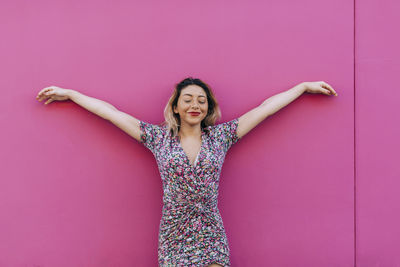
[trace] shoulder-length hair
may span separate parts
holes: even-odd
[[[217,101],[209,85],[198,78],[188,77],[183,80],[175,85],[174,91],[167,104],[165,107],[164,112],[165,121],[161,124],[167,126],[167,130],[170,132],[173,137],[177,136],[180,128],[180,118],[179,114],[175,114],[172,109],[177,106],[178,99],[181,95],[181,91],[188,85],[197,85],[203,88],[207,96],[208,107],[208,111],[206,117],[202,120],[201,125],[202,130],[207,131],[207,127],[214,125],[217,120],[221,118],[221,112]]]

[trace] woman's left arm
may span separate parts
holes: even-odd
[[[333,88],[328,84],[322,81],[320,82],[304,82],[299,84],[288,90],[268,98],[262,104],[251,110],[239,117],[238,123],[237,134],[239,138],[243,137],[246,134],[267,117],[275,113],[293,101],[305,92],[314,93],[322,93],[328,95],[333,95],[337,96],[337,94]]]

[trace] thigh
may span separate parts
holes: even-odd
[[[222,265],[213,263],[213,264],[206,266],[209,267],[224,267]]]

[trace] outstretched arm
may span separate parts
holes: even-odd
[[[55,86],[51,86],[42,89],[38,94],[36,98],[40,101],[47,99],[45,103],[46,105],[50,103],[55,100],[67,100],[69,99],[91,112],[109,121],[140,142],[140,135],[141,133],[139,121],[138,119],[126,113],[119,110],[109,103],[102,100],[91,97],[81,93],[75,90],[70,89],[66,89],[59,87]]]
[[[305,92],[316,93],[321,93],[329,95],[337,95],[331,86],[324,82],[303,82],[286,91],[275,95],[267,99],[260,105],[241,116],[238,123],[237,134],[239,138],[243,137],[246,134],[261,122],[267,117],[275,113],[293,101]]]
[[[77,91],[73,90],[69,90],[68,95],[70,99],[79,105],[94,113],[99,116],[109,121],[129,135],[138,141],[140,141],[140,127],[138,119],[124,112],[119,110],[109,103],[102,100],[87,96]]]

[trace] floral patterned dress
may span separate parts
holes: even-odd
[[[238,118],[202,129],[202,142],[200,150],[193,165],[190,162],[181,145],[179,136],[173,137],[166,127],[140,121],[140,142],[150,150],[155,157],[163,184],[163,205],[158,237],[158,260],[159,266],[206,266],[215,263],[225,266],[230,266],[230,250],[221,215],[217,206],[218,191],[221,171],[225,156],[229,148],[239,140],[236,131],[238,124]]]

